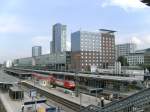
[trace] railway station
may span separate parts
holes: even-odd
[[[0,89],[6,91],[8,91],[9,87],[13,86],[14,84],[18,83],[19,79],[16,78],[5,73],[0,70]]]
[[[104,106],[113,101],[121,98],[121,99],[126,97],[130,95],[128,95],[123,97],[122,93],[126,93],[128,90],[130,93],[130,87],[138,89],[136,88],[136,84],[144,80],[144,77],[138,77],[140,78],[134,77],[125,77],[119,76],[101,75],[90,74],[76,73],[62,72],[50,71],[36,70],[28,69],[8,68],[10,69],[5,69],[3,70],[11,76],[14,77],[14,72],[16,77],[21,78],[18,80],[22,79],[21,75],[28,73],[26,80],[22,80],[22,85],[31,89],[33,88],[35,89],[36,87],[37,92],[48,98],[52,99],[52,100],[57,102],[58,97],[60,99],[59,100],[63,105],[68,106],[74,110],[75,110],[76,106],[78,106],[79,112],[80,105],[84,107],[86,107],[90,105],[101,105],[101,98],[104,98]],[[73,82],[74,84],[74,91],[69,88],[70,87],[69,83],[66,87],[65,83],[68,82]],[[79,96],[75,97],[77,91],[76,90],[78,87]],[[14,95],[14,97],[11,93],[10,96],[13,96],[13,100],[18,98]],[[119,97],[117,92],[117,90],[118,92],[119,90],[120,94]],[[55,85],[56,87],[52,86],[50,85]],[[19,98],[22,98],[21,94]],[[71,104],[73,105],[71,107],[70,103]],[[10,90],[14,90],[16,89],[12,89]],[[89,93],[91,94],[86,94]]]
[[[21,79],[26,79],[30,77],[31,77],[31,73],[30,72],[26,72],[19,70],[12,70],[10,69],[8,70],[9,69],[3,71],[5,72],[12,75],[12,76],[17,77]]]
[[[57,108],[55,105],[49,103],[45,103],[48,101],[46,100],[42,100],[40,97],[35,99],[34,97],[34,102],[27,91],[22,86],[18,85],[20,83],[20,79],[17,78],[13,76],[9,75],[1,70],[0,73],[0,104],[1,102],[0,108],[0,112],[31,112],[36,111],[33,109],[36,109],[37,112],[56,112]],[[62,112],[66,112],[64,111],[59,111]],[[14,73],[18,73],[18,72],[14,71],[16,72]],[[34,106],[35,104],[36,106],[36,107]]]
[[[31,73],[35,72],[41,75],[41,77],[52,77],[59,80],[66,81],[73,81],[75,83],[79,83],[77,84],[81,86],[79,87],[83,89],[94,88],[101,88],[109,90],[120,91],[130,91],[130,89],[135,88],[137,88],[137,84],[144,80],[144,76],[136,77],[133,76],[133,77],[114,76],[106,75],[107,74],[103,75],[87,74],[77,73],[79,74],[74,73],[62,72],[48,71],[36,70],[26,69],[22,69],[24,71],[30,72]],[[15,71],[19,70],[21,71],[21,69],[16,69],[15,70]],[[7,70],[8,69],[4,70],[7,71]],[[13,71],[13,70],[14,69],[10,70]]]

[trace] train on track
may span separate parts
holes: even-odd
[[[33,78],[39,81],[41,85],[45,86],[49,84],[62,87],[67,89],[74,90],[75,88],[75,82],[73,81],[68,80],[58,79],[54,77],[51,75],[44,75],[36,73],[32,73],[32,78]]]

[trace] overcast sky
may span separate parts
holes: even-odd
[[[118,31],[116,34],[116,43],[135,42],[138,44],[138,48],[141,49],[145,48],[150,47],[150,8],[141,3],[139,0],[0,0],[0,62],[3,62],[5,60],[23,57],[31,56],[31,47],[35,45],[41,45],[43,48],[43,53],[49,53],[51,36],[52,25],[58,22],[68,25],[67,26],[68,33],[67,38],[68,38],[67,45],[70,46],[70,33],[80,29],[85,30],[91,31],[95,31],[98,29],[104,28]]]

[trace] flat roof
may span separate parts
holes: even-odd
[[[142,79],[138,79],[134,77],[127,77],[117,76],[103,75],[97,75],[85,74],[87,75],[83,74],[79,74],[79,76],[92,78],[101,79],[108,80],[121,81],[127,81],[131,82],[134,81],[138,81]]]
[[[117,32],[117,31],[105,29],[99,29],[100,31],[109,32],[107,33],[112,33]]]
[[[20,75],[26,74],[24,75],[30,74],[28,75],[32,74],[29,72],[25,72],[20,70],[16,70],[12,69],[14,70],[10,69],[6,69],[6,71],[12,72],[16,74],[22,74]]]
[[[100,75],[86,74],[78,73],[80,74],[76,74],[81,77],[91,78],[95,79],[93,78],[107,80],[122,81],[129,81],[130,82],[134,81],[138,81],[142,80],[135,77],[128,77],[116,76],[106,75],[108,74],[104,75]],[[75,73],[60,72],[48,71],[39,70],[35,70],[33,71],[46,73],[53,74],[64,75],[75,76]]]
[[[14,86],[9,88],[13,91],[24,91],[22,89],[17,86]]]
[[[1,70],[0,71],[0,83],[7,84],[13,84],[18,83],[19,79],[10,75],[9,75],[5,73]]]
[[[112,76],[107,74],[103,75],[99,75],[89,74],[78,73],[77,76],[81,77],[90,78],[96,79],[107,80],[122,81],[132,82],[133,81],[141,81],[141,79],[136,77],[130,77],[116,76]],[[40,74],[45,76],[47,74],[42,74],[42,73],[46,73],[50,75],[53,74],[63,75],[67,76],[65,75],[71,76],[75,76],[75,73],[63,72],[48,71],[40,70],[36,70],[26,69],[22,69],[24,70],[37,72],[41,72]]]

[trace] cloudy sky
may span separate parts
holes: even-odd
[[[62,23],[67,25],[68,34],[67,36],[68,40],[67,42],[69,47],[70,41],[70,33],[80,29],[85,30],[91,31],[95,31],[98,29],[103,28],[110,29],[118,31],[116,34],[116,43],[134,42],[138,44],[138,48],[141,49],[145,48],[150,47],[150,8],[141,3],[139,0],[0,0],[0,62],[3,62],[4,60],[17,58],[31,56],[31,47],[35,45],[41,45],[43,48],[43,53],[49,53],[49,48],[50,44],[49,44],[52,37],[51,35],[52,25],[58,22]]]

